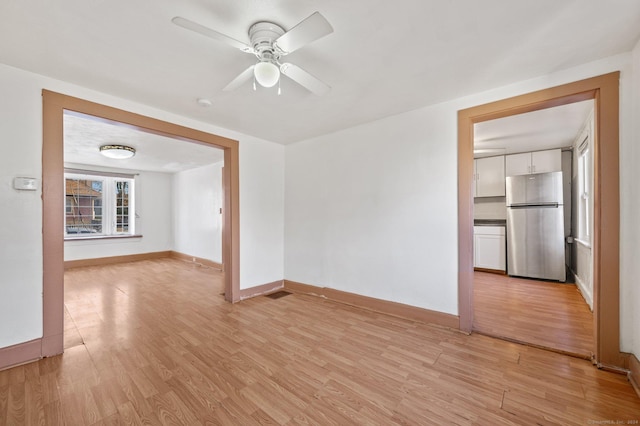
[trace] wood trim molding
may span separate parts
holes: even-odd
[[[89,241],[112,240],[123,240],[130,239],[143,238],[143,235],[139,234],[133,235],[111,235],[91,236],[87,236],[65,237],[64,240],[65,242],[80,241]]]
[[[240,238],[239,201],[239,153],[238,144],[236,143],[233,149],[225,149],[224,154],[224,162],[225,166],[222,171],[223,195],[223,234],[222,249],[222,262],[225,267],[225,300],[234,303],[240,301],[240,250],[239,246]],[[226,233],[225,230],[231,230]]]
[[[458,111],[458,208],[459,222],[458,233],[459,261],[458,268],[460,329],[471,332],[473,328],[473,201],[472,194],[473,152],[473,124],[485,121],[590,99],[594,99],[594,123],[595,127],[594,148],[594,216],[593,267],[595,339],[594,352],[597,364],[601,367],[621,368],[624,364],[624,357],[620,352],[619,295],[619,82],[620,72],[610,73]]]
[[[37,360],[42,358],[42,343],[41,339],[35,339],[30,341],[2,348],[0,348],[0,370],[7,369],[18,365]]]
[[[221,271],[225,271],[222,263],[215,262],[207,259],[194,256],[174,251],[169,251],[169,257],[176,259],[190,262],[202,265],[202,266],[209,267],[220,270]]]
[[[195,263],[223,271],[223,264],[206,259],[174,251],[162,251],[160,252],[154,252],[96,258],[72,260],[64,262],[64,270],[80,267],[105,265],[131,262],[164,258],[172,258]]]
[[[437,325],[454,329],[459,329],[459,319],[457,316],[404,304],[370,297],[342,291],[325,287],[320,287],[287,280],[284,280],[284,289],[296,293],[307,294],[322,297],[337,302],[377,312],[402,318],[418,322]]]
[[[63,213],[64,205],[64,176],[63,153],[64,148],[63,125],[63,107],[60,102],[55,102],[52,97],[43,92],[43,128],[42,161],[43,250],[43,338],[49,341],[47,352],[41,355],[51,356],[63,353],[64,307],[64,219]]]
[[[640,362],[634,354],[630,354],[628,359],[629,369],[628,378],[637,394],[640,398]]]
[[[482,268],[474,267],[474,271],[491,273],[499,275],[507,275],[506,271],[502,270],[494,269]]]
[[[619,170],[619,73],[612,73],[609,78],[601,78],[595,98],[596,104],[594,119],[595,140],[593,156],[594,178],[594,213],[592,253],[593,259],[593,299],[595,323],[595,347],[596,359],[599,366],[623,367],[625,362],[625,356],[620,351],[620,302],[619,273],[620,269],[619,254],[620,241],[619,234],[620,227]]]
[[[285,286],[283,280],[278,280],[273,282],[249,288],[240,290],[240,299],[243,300],[271,293],[280,290]]]
[[[239,301],[239,265],[240,259],[239,234],[239,141],[197,130],[134,113],[47,90],[42,90],[43,106],[42,182],[43,218],[43,339],[43,356],[52,356],[63,352],[64,308],[64,261],[63,214],[64,210],[63,119],[65,111],[89,115],[98,120],[147,132],[171,137],[181,141],[217,147],[224,150],[223,193],[224,202],[223,217],[223,261],[227,266],[227,272],[224,277],[225,295],[226,300],[233,302]]]
[[[82,259],[67,261],[64,262],[64,270],[80,267],[93,266],[97,266],[131,262],[154,259],[171,257],[171,251],[163,251],[161,252],[155,252],[135,254],[116,256],[97,258]]]

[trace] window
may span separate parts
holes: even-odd
[[[128,233],[129,229],[129,203],[130,181],[118,180],[115,183],[115,205],[116,209],[115,232],[118,233]]]
[[[578,151],[578,238],[585,242],[590,243],[590,234],[591,222],[590,207],[591,169],[589,139],[587,135],[580,145]]]
[[[125,177],[109,174],[89,174],[65,173],[65,238],[100,236],[134,235],[134,180],[130,177]]]

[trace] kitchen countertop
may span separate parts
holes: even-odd
[[[506,226],[506,219],[475,219],[474,222],[474,226]]]

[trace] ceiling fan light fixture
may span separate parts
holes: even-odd
[[[106,157],[113,159],[126,159],[130,158],[134,156],[136,152],[135,148],[129,146],[123,145],[104,145],[99,148],[101,154]]]
[[[280,71],[278,67],[274,64],[268,61],[262,61],[254,66],[254,75],[257,82],[262,86],[268,88],[272,87],[279,81],[280,75]]]
[[[258,58],[258,64],[251,65],[224,87],[224,91],[234,90],[253,78],[254,89],[257,84],[267,88],[275,86],[280,80],[280,73],[318,96],[324,95],[330,91],[331,87],[296,65],[280,63],[281,58],[333,32],[333,27],[319,12],[315,12],[286,31],[280,25],[267,21],[259,21],[250,26],[248,31],[249,43],[242,42],[205,26],[181,17],[177,16],[172,19],[173,23],[181,27],[226,44],[247,53],[254,55]]]

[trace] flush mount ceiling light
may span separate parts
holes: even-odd
[[[133,157],[137,151],[133,147],[122,145],[104,145],[100,147],[100,153],[106,157],[114,159],[127,159]]]

